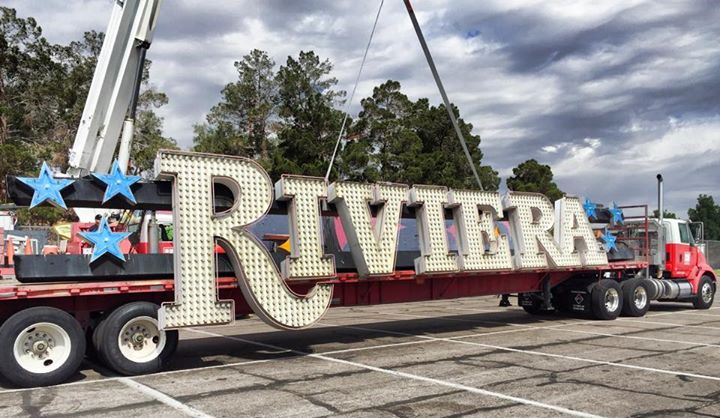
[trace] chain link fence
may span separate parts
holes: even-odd
[[[706,258],[711,266],[716,269],[720,269],[720,241],[710,240],[706,240],[702,242],[704,242],[706,247],[705,252]]]

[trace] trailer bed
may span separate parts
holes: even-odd
[[[355,273],[338,273],[334,279],[299,281],[287,281],[288,285],[299,294],[304,294],[319,282],[335,284],[332,306],[350,306],[408,302],[525,292],[536,292],[541,290],[543,281],[548,279],[552,287],[576,275],[608,273],[615,277],[629,271],[636,272],[647,267],[647,262],[631,261],[627,262],[613,262],[603,266],[576,268],[493,271],[429,275],[417,275],[413,270],[400,270],[391,275],[361,278]],[[42,304],[78,313],[81,320],[94,312],[102,312],[128,302],[141,300],[157,303],[174,301],[174,281],[170,279],[152,280],[34,283],[24,283],[8,279],[0,281],[0,317],[5,318],[28,305],[29,299],[43,299]],[[221,277],[217,280],[219,299],[234,299],[237,316],[253,313],[241,294],[236,277]]]

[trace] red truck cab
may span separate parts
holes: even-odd
[[[708,264],[704,254],[704,246],[696,242],[691,230],[690,224],[687,220],[677,219],[663,219],[665,243],[665,275],[671,278],[686,279],[690,282],[694,293],[697,293],[700,280],[704,275],[709,275],[714,282],[715,277],[713,268]]]

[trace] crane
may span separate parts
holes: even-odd
[[[135,112],[137,105],[142,78],[146,52],[152,41],[162,0],[114,0],[113,9],[84,109],[73,145],[69,152],[69,166],[68,175],[79,176],[92,172],[105,173],[109,171],[119,140],[118,162],[123,171],[127,170],[134,129]]]

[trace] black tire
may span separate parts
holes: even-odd
[[[97,341],[97,350],[101,361],[108,367],[122,375],[138,375],[156,372],[162,369],[175,352],[178,342],[178,330],[159,331],[152,329],[152,325],[145,318],[149,318],[155,321],[156,326],[158,306],[148,302],[134,302],[121,306],[114,311],[100,324],[93,339]],[[143,347],[147,344],[161,344],[163,333],[165,337],[165,343],[159,352],[151,352],[147,357],[140,359],[129,358],[121,349],[119,339],[124,327],[132,321],[140,321],[145,323],[137,325],[143,329],[125,330],[129,349],[133,349],[131,339],[137,336],[143,340],[137,347]]]
[[[704,275],[701,279],[698,285],[698,291],[693,302],[693,306],[697,309],[708,309],[713,305],[716,287],[712,280],[710,276]]]
[[[650,287],[650,283],[643,279],[634,278],[623,283],[622,288],[623,299],[622,312],[623,315],[633,317],[642,317],[647,313],[650,307],[650,302],[653,291]]]
[[[531,303],[521,302],[523,298],[524,294],[518,294],[518,304],[528,313],[532,315],[549,315],[554,313],[555,309],[543,309],[543,304],[541,300],[537,298],[531,298]]]
[[[608,279],[602,279],[593,287],[591,295],[591,305],[594,316],[598,319],[605,320],[612,320],[617,318],[621,313],[623,305],[623,295],[621,287],[616,281]]]
[[[32,387],[53,385],[64,382],[78,371],[85,355],[86,339],[82,328],[76,319],[66,312],[53,307],[33,307],[15,313],[0,328],[0,373],[14,385],[21,387]],[[15,352],[16,347],[22,351],[23,346],[30,349],[25,351],[28,357],[18,357]],[[47,368],[47,373],[41,370]],[[39,352],[29,353],[36,350]]]
[[[104,325],[106,324],[106,318],[102,317],[99,321],[94,328],[91,337],[93,359],[94,358],[101,361],[103,360],[100,356],[101,346],[100,342],[103,340],[101,336],[104,329]]]

